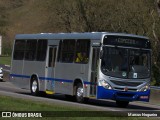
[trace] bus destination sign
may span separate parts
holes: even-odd
[[[138,44],[138,41],[137,41],[133,39],[126,39],[122,38],[119,38],[115,39],[117,43],[125,44],[129,44],[133,45]]]
[[[110,45],[123,46],[136,47],[140,48],[138,47],[143,48],[150,48],[150,43],[148,39],[138,38],[134,37],[122,36],[115,36],[107,35],[109,36],[105,36],[103,42],[104,45]]]

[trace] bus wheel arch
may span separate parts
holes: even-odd
[[[78,84],[82,84],[83,86],[83,83],[81,79],[75,79],[73,85],[73,95],[76,95],[76,87]]]
[[[39,83],[37,75],[35,75],[35,74],[31,76],[30,82],[30,86],[31,94],[35,96],[38,96],[39,94]]]

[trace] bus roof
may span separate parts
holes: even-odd
[[[142,38],[145,39],[149,39],[148,37],[136,35],[130,34],[121,33],[117,33],[101,32],[87,32],[85,33],[45,33],[29,34],[17,34],[15,37],[15,39],[52,39],[56,40],[57,38],[57,40],[62,39],[88,39],[99,40],[105,35],[123,36],[134,37]]]

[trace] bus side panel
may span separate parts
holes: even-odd
[[[56,76],[55,88],[55,92],[58,93],[73,95],[73,88],[74,80],[77,79],[77,78],[82,80],[82,82],[88,82],[88,74],[89,76],[88,72],[89,66],[88,64],[84,64],[68,63],[57,63],[56,66],[55,76]],[[86,93],[88,92],[84,90],[84,93]],[[84,96],[86,96],[85,94]]]
[[[24,77],[22,74],[23,70],[23,61],[21,60],[14,60],[12,61],[11,74],[11,80],[10,81],[15,85],[18,87],[22,88],[26,88],[26,84],[24,84],[24,79],[23,81]]]
[[[28,90],[29,88],[30,90],[30,81],[31,75],[35,74],[36,75],[39,77],[39,90],[41,91],[45,91],[45,79],[43,79],[45,76],[45,62],[41,62],[35,61],[36,62],[32,61],[24,61],[24,68],[23,75],[30,76],[30,78],[24,78],[24,82],[28,85],[26,86]]]

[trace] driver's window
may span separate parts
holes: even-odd
[[[130,53],[130,65],[137,65],[144,66],[148,67],[148,53],[144,52],[141,51],[141,52],[137,50],[131,50]]]

